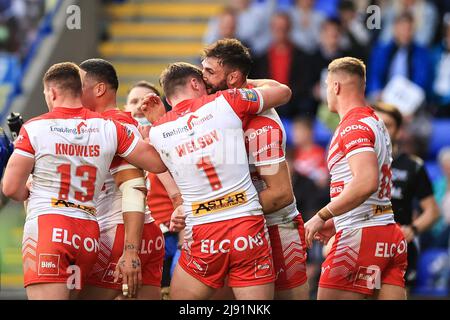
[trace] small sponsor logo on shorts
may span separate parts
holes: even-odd
[[[192,203],[192,210],[194,216],[200,216],[213,213],[231,208],[243,204],[247,203],[247,196],[245,191],[240,191],[227,194],[222,197],[207,201],[203,202],[196,202]]]
[[[208,266],[208,264],[203,260],[199,258],[192,258],[188,264],[186,265],[190,268],[196,273],[202,276],[205,276],[207,272]]]
[[[39,266],[38,275],[41,276],[58,276],[59,274],[59,267],[60,255],[58,254],[40,254],[39,257]]]
[[[381,285],[380,278],[380,268],[377,266],[373,265],[368,267],[364,267],[360,266],[353,283],[353,286],[358,287],[360,287],[370,289],[380,289]]]
[[[255,261],[255,278],[261,278],[268,277],[272,276],[273,272],[272,273],[273,270],[272,261],[270,257],[265,257]]]
[[[103,275],[102,280],[102,282],[109,283],[114,283],[114,275],[115,269],[117,265],[116,263],[109,263],[109,264]]]

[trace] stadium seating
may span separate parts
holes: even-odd
[[[418,264],[417,285],[414,294],[421,296],[426,296],[443,297],[449,295],[449,278],[450,272],[449,265],[450,261],[447,249],[431,249],[421,253]]]
[[[124,104],[127,92],[132,83],[145,79],[158,85],[159,74],[169,62],[182,61],[198,63],[202,47],[202,37],[206,30],[208,18],[218,13],[225,1],[204,2],[176,0],[168,2],[158,0],[149,2],[126,2],[122,4],[112,4],[107,7],[107,11],[112,21],[108,28],[109,40],[100,44],[99,49],[101,56],[112,62],[117,69],[121,85],[119,89],[118,100],[120,105]]]
[[[434,159],[437,155],[442,147],[450,146],[450,119],[436,119],[432,121],[432,133],[429,141],[428,156],[429,159]]]

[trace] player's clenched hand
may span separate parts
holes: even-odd
[[[316,213],[305,225],[305,237],[308,248],[311,248],[313,243],[314,237],[316,236],[317,232],[321,230],[323,227],[325,223],[324,219],[323,221]]]
[[[142,281],[141,264],[137,248],[128,248],[126,247],[122,255],[119,260],[115,270],[114,277],[114,282],[118,282],[119,278],[122,278],[122,291],[123,295],[130,298],[135,297],[138,289],[141,285]]]
[[[138,106],[138,110],[140,110],[144,115],[147,120],[151,121],[151,114],[152,110],[156,107],[160,107],[160,106],[164,107],[164,105],[160,97],[154,93],[149,93],[142,99],[140,105]]]
[[[184,210],[182,205],[181,205],[176,208],[172,214],[170,222],[169,230],[172,232],[179,232],[184,229],[186,225],[185,222],[186,218]]]
[[[323,245],[327,245],[331,237],[332,238],[335,234],[336,232],[334,224],[334,221],[331,219],[325,222],[323,227],[318,231],[314,237],[315,240],[320,241]]]

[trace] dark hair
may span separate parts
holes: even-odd
[[[171,63],[161,74],[160,79],[160,84],[163,89],[165,96],[170,98],[180,87],[184,87],[191,78],[194,78],[202,82],[203,82],[203,78],[201,69],[193,64],[183,62]]]
[[[81,95],[82,91],[82,84],[81,80],[79,67],[75,63],[69,62],[64,62],[62,63],[54,64],[47,70],[43,78],[43,85],[53,83],[60,89],[64,91],[69,92],[72,96],[77,97]]]
[[[410,12],[406,11],[404,11],[396,16],[394,21],[397,23],[401,22],[405,20],[413,24],[414,22],[414,17]]]
[[[325,26],[329,25],[333,25],[339,29],[341,28],[342,24],[340,19],[335,17],[327,17],[321,24],[321,30],[322,32],[325,27]]]
[[[294,126],[296,124],[305,126],[307,128],[312,131],[314,128],[314,120],[310,117],[304,117],[306,116],[300,117],[301,116],[294,118],[293,122]]]
[[[244,76],[248,76],[250,72],[251,68],[253,62],[248,48],[243,45],[239,40],[235,39],[223,39],[219,40],[205,48],[202,58],[206,58],[211,57],[217,58],[222,66],[226,66],[240,70]]]
[[[128,95],[130,93],[132,89],[139,87],[146,88],[154,92],[156,95],[161,96],[160,92],[159,91],[154,84],[144,80],[142,80],[132,85],[128,91]]]
[[[340,11],[354,11],[356,10],[355,3],[353,1],[349,0],[341,0],[338,7]]]
[[[377,102],[373,107],[375,111],[386,114],[394,119],[398,130],[398,128],[400,128],[403,122],[403,117],[401,113],[397,107],[391,104],[384,103],[382,102]]]
[[[103,59],[96,58],[94,59],[89,59],[84,61],[80,64],[80,68],[86,72],[87,76],[92,77],[101,82],[108,83],[113,90],[117,91],[119,84],[117,75],[116,71],[114,67],[110,62]]]
[[[286,21],[287,21],[289,29],[293,28],[292,27],[292,22],[291,17],[288,12],[284,11],[277,11],[272,15],[271,20],[273,21],[274,18],[278,17],[282,18]]]

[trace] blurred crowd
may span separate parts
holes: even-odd
[[[31,45],[37,34],[39,24],[45,12],[46,4],[46,0],[0,0],[0,85],[5,84],[9,84],[13,82],[17,79],[19,66],[25,57]]]
[[[381,101],[396,105],[403,115],[404,124],[398,138],[402,151],[417,155],[426,160],[435,161],[442,174],[432,178],[435,196],[440,208],[441,217],[431,230],[420,237],[422,252],[431,248],[449,249],[450,219],[450,147],[441,149],[438,154],[429,154],[429,142],[434,119],[450,119],[450,1],[446,0],[352,0],[266,0],[262,1],[240,0],[231,0],[219,15],[210,19],[203,41],[206,45],[222,38],[237,38],[251,49],[254,61],[251,78],[272,78],[290,86],[293,91],[293,97],[290,103],[277,109],[289,130],[289,155],[294,188],[299,207],[306,221],[328,201],[329,183],[325,157],[326,153],[326,143],[318,144],[315,138],[315,123],[319,119],[333,132],[339,121],[335,115],[329,113],[326,104],[325,80],[328,65],[333,59],[349,55],[362,59],[367,65],[367,99],[372,104]],[[321,261],[321,249],[317,248],[310,253],[312,260]],[[448,122],[442,133],[450,136],[450,122]]]
[[[40,20],[45,12],[45,0],[0,0],[0,51],[19,54],[19,56],[23,56],[31,42],[36,35],[37,28]]]

